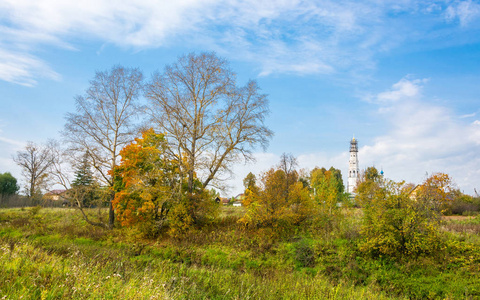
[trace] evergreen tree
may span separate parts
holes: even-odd
[[[88,151],[85,153],[81,162],[77,167],[75,174],[75,178],[72,184],[71,195],[76,205],[84,207],[89,207],[94,205],[95,201],[99,199],[98,190],[98,185],[95,180],[93,174],[91,170],[91,165],[89,159],[89,155]]]
[[[72,183],[72,187],[87,186],[93,185],[94,179],[93,175],[91,171],[91,166],[88,157],[88,152],[86,152],[83,157],[82,161],[75,171],[75,178],[73,182]]]

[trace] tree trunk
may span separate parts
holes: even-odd
[[[115,219],[115,216],[113,206],[113,199],[115,194],[113,193],[111,198],[109,202],[109,221],[108,225],[110,229],[113,228]]]

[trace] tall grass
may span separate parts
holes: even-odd
[[[357,213],[350,214],[331,230],[300,228],[290,236],[278,236],[267,230],[246,231],[237,222],[242,212],[236,208],[227,208],[218,222],[201,230],[191,231],[179,240],[166,236],[156,239],[147,239],[134,229],[121,229],[107,230],[90,226],[72,209],[34,209],[0,209],[0,299],[296,299],[426,299],[430,298],[453,299],[459,298],[474,299],[480,297],[479,258],[471,241],[465,241],[456,233],[451,233],[451,246],[444,252],[442,261],[434,257],[403,261],[393,261],[386,259],[373,259],[359,255],[355,243],[360,237],[354,227],[358,225]]]

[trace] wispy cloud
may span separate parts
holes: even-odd
[[[38,58],[27,53],[22,53],[5,51],[0,48],[0,79],[9,82],[27,86],[33,86],[37,84],[37,79],[40,77],[58,80],[61,76],[50,68],[47,63]]]
[[[445,13],[445,17],[447,21],[452,22],[458,21],[462,27],[466,27],[471,24],[479,21],[480,17],[480,4],[470,0],[465,1],[455,1],[447,7]]]
[[[439,39],[447,36],[454,41],[453,31],[445,31],[445,25],[455,30],[457,19],[462,30],[466,30],[480,19],[479,4],[473,1],[437,1],[432,3],[414,0],[394,1],[320,1],[294,0],[241,1],[187,0],[169,2],[144,0],[136,1],[109,1],[87,0],[79,2],[55,0],[27,1],[5,0],[0,3],[0,49],[18,62],[11,66],[5,59],[1,61],[5,67],[13,70],[12,76],[2,75],[0,79],[33,86],[37,77],[57,78],[57,74],[49,68],[48,63],[37,57],[34,50],[41,46],[53,46],[73,49],[78,39],[108,43],[138,50],[165,46],[179,43],[216,50],[233,58],[258,64],[261,76],[276,73],[312,74],[326,74],[352,72],[374,68],[376,55],[412,41]],[[4,45],[10,45],[8,52]]]
[[[17,148],[20,148],[24,146],[26,144],[23,142],[7,138],[0,136],[0,143],[5,143],[11,146],[13,146]]]
[[[475,117],[477,113],[470,113],[472,114],[467,114],[459,116],[459,118],[463,119],[466,118],[470,118]]]

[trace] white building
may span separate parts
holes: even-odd
[[[350,150],[349,169],[348,173],[347,190],[348,193],[353,194],[355,190],[357,183],[359,175],[358,153],[358,144],[356,139],[354,138],[353,137],[350,143]]]

